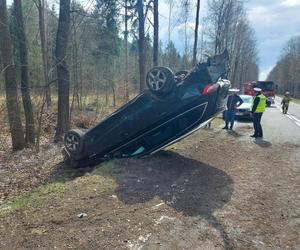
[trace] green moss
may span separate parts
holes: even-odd
[[[0,206],[0,216],[17,211],[28,211],[38,206],[43,202],[45,202],[49,199],[61,198],[64,196],[66,196],[75,190],[83,195],[89,195],[95,192],[94,190],[97,189],[97,195],[104,193],[110,190],[115,187],[115,181],[105,176],[113,171],[116,167],[115,161],[108,161],[98,166],[92,171],[91,175],[79,178],[69,181],[62,177],[56,179],[56,181],[39,187],[27,194],[16,198],[15,200],[4,204]]]
[[[44,197],[47,196],[51,195],[56,196],[61,196],[64,194],[64,190],[65,190],[64,184],[60,183],[49,183],[49,184],[39,187],[35,189],[31,192],[30,193],[20,197],[16,198],[14,201],[4,205],[0,206],[0,216],[6,213],[24,209],[29,207],[33,204],[35,204]]]

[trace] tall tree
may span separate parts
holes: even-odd
[[[280,60],[276,64],[269,74],[267,79],[275,82],[278,93],[282,94],[287,91],[289,91],[293,97],[300,98],[300,80],[299,82],[300,76],[300,36],[293,37],[285,44],[281,54]]]
[[[154,14],[154,28],[153,45],[153,66],[157,66],[158,65],[158,61],[159,45],[158,47],[159,39],[159,17],[158,4],[158,0],[153,0]]]
[[[191,1],[192,0],[182,0],[181,2],[181,6],[182,14],[180,17],[181,20],[184,24],[184,57],[183,57],[185,61],[184,62],[186,69],[188,66],[188,60],[187,60],[189,56],[187,55],[189,54],[188,51],[189,48],[188,43],[188,22],[190,17]]]
[[[174,2],[176,1],[172,0],[167,0],[167,4],[169,5],[168,8],[169,6],[168,21],[168,44],[172,43],[171,42],[171,26],[172,14],[173,8],[175,4]]]
[[[97,49],[95,52],[97,62],[102,64],[101,70],[103,75],[102,80],[104,81],[106,94],[110,91],[113,95],[113,101],[115,105],[115,92],[116,80],[117,72],[120,67],[116,67],[117,63],[120,53],[120,48],[121,42],[119,36],[118,24],[119,14],[119,7],[115,0],[97,0],[97,3],[95,7],[95,15],[97,22],[97,34],[98,38]]]
[[[128,101],[129,99],[128,85],[129,81],[129,77],[128,62],[128,25],[129,16],[128,13],[128,0],[125,0],[125,7],[124,5],[125,11],[125,22],[124,39],[124,43],[125,61],[125,73],[124,90],[124,97],[125,101]]]
[[[12,50],[11,41],[8,23],[7,11],[6,0],[0,0],[0,51],[2,56],[2,60],[5,79],[6,98],[6,102],[11,135],[12,141],[13,150],[19,150],[25,148],[25,140],[20,116],[20,112],[18,103],[18,99],[16,79],[16,72],[12,57]]]
[[[49,76],[48,78],[49,62],[48,50],[47,41],[47,33],[46,29],[47,29],[45,14],[46,8],[47,5],[45,0],[34,0],[36,6],[38,10],[39,16],[39,29],[40,33],[41,47],[43,63],[43,71],[45,87],[46,95],[46,102],[48,109],[51,105],[51,89],[49,85]]]
[[[25,139],[27,143],[34,144],[35,142],[35,130],[33,110],[31,100],[29,87],[28,70],[28,60],[27,41],[26,37],[24,24],[23,20],[22,7],[21,0],[14,0],[14,9],[17,27],[17,36],[19,48],[20,63],[21,75],[21,88],[22,98],[25,116]]]
[[[234,85],[237,85],[246,81],[258,79],[257,62],[258,60],[257,55],[257,51],[255,35],[253,29],[250,27],[246,12],[242,1],[232,0],[208,0],[208,11],[206,19],[206,34],[208,38],[209,45],[211,43],[210,52],[218,54],[222,52],[225,48],[229,51],[230,65],[231,70],[229,76],[229,78]]]
[[[196,15],[195,28],[194,43],[193,52],[193,56],[192,63],[194,67],[196,65],[197,55],[197,51],[198,35],[199,20],[200,6],[200,0],[197,0]]]
[[[70,29],[70,0],[60,0],[60,10],[59,14],[58,27],[56,39],[56,48],[55,53],[58,84],[58,110],[57,125],[55,137],[56,140],[61,140],[63,135],[69,128],[70,121],[69,120],[69,91],[70,93],[69,86],[70,78],[66,60],[66,54],[68,45],[68,41]]]
[[[140,84],[140,92],[142,92],[145,88],[145,64],[146,60],[145,51],[145,25],[144,6],[144,1],[142,0],[137,0],[137,7],[138,17],[139,29],[138,27],[139,33],[138,43],[139,47],[139,64]]]

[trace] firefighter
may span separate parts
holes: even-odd
[[[254,90],[256,94],[256,96],[253,103],[252,112],[253,118],[254,134],[250,136],[256,138],[262,138],[263,136],[263,132],[261,124],[261,120],[263,113],[264,112],[266,108],[266,104],[267,100],[265,96],[262,94],[262,90],[259,88],[254,88]]]
[[[289,108],[289,104],[291,100],[290,93],[287,91],[282,99],[281,104],[282,106],[282,110],[283,114],[287,114],[288,108]]]

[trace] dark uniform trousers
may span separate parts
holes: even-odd
[[[262,116],[263,113],[253,113],[253,118],[254,132],[255,130],[254,135],[259,137],[263,137],[263,132],[261,124],[261,120]]]

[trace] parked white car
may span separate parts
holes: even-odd
[[[243,100],[243,104],[237,108],[236,115],[235,113],[237,119],[238,118],[252,119],[251,112],[253,104],[253,96],[247,95],[240,95],[241,99]]]

